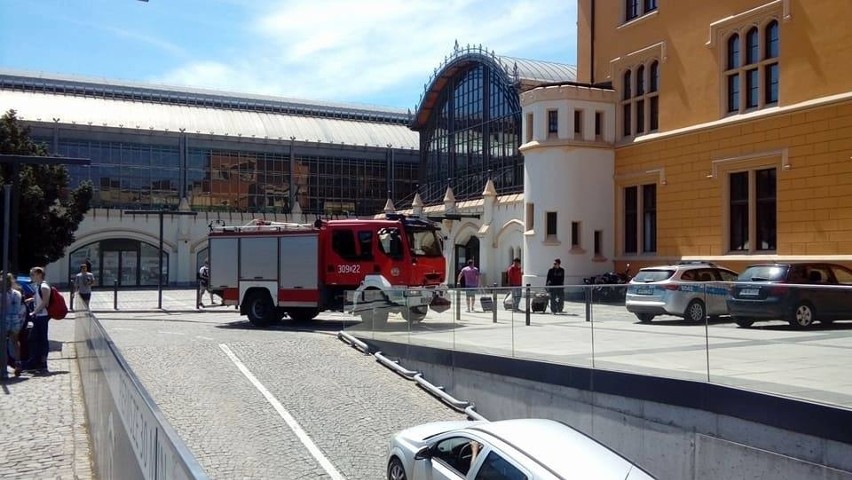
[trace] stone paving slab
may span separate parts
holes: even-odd
[[[4,479],[93,479],[89,438],[87,430],[80,375],[77,365],[74,338],[74,320],[69,316],[66,320],[49,322],[49,336],[51,348],[48,362],[51,374],[43,376],[35,376],[26,372],[19,378],[10,377],[8,381],[0,384],[0,474]]]

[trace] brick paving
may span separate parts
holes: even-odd
[[[14,479],[61,479],[82,480],[94,478],[81,380],[76,358],[73,311],[65,319],[58,321],[51,320],[49,326],[50,353],[49,360],[50,376],[37,376],[25,371],[20,378],[14,378],[10,369],[10,379],[0,385],[0,477]],[[123,311],[157,311],[157,290],[124,290],[118,292],[118,306]],[[195,289],[169,289],[163,291],[163,309],[173,311],[195,311]],[[114,311],[113,292],[99,291],[93,294],[92,311]],[[226,308],[209,305],[201,311]],[[79,300],[74,307],[80,308]],[[209,302],[209,296],[205,296],[205,301]]]
[[[19,378],[12,377],[0,386],[0,470],[2,478],[19,479],[51,478],[58,479],[93,479],[88,435],[74,340],[74,320],[70,314],[67,319],[60,321],[50,321],[49,334],[51,349],[48,362],[51,373],[45,376],[34,376],[26,372]]]

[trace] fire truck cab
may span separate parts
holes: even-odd
[[[210,288],[221,291],[226,304],[237,305],[255,326],[265,326],[286,316],[298,321],[310,320],[326,309],[342,311],[346,307],[366,322],[385,323],[388,313],[398,312],[411,323],[423,320],[434,295],[444,295],[440,286],[445,282],[445,262],[438,228],[431,222],[399,215],[390,215],[385,219],[318,220],[313,224],[284,223],[255,220],[245,226],[212,226],[209,235]]]

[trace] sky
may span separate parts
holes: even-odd
[[[576,1],[565,0],[148,0],[0,0],[0,68],[40,73],[52,73],[280,96],[292,98],[366,104],[414,110],[431,74],[452,51],[457,40],[461,47],[479,44],[498,55],[576,64]]]

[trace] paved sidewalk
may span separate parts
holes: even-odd
[[[92,479],[93,475],[80,376],[77,366],[73,314],[69,314],[66,320],[49,322],[50,351],[48,364],[51,372],[48,376],[34,376],[26,371],[20,378],[11,377],[4,383],[0,383],[0,461],[0,477],[5,478],[23,479],[46,478],[69,479]]]
[[[49,326],[50,353],[49,360],[50,376],[37,376],[25,371],[19,379],[9,371],[9,380],[0,383],[0,477],[16,479],[57,479],[82,480],[94,478],[80,373],[77,364],[74,331],[75,323],[73,310],[66,319],[59,321],[51,320]],[[206,306],[196,309],[196,291],[192,289],[163,289],[162,306],[164,311],[181,312],[221,311],[227,307],[220,305],[210,305],[209,295],[205,295]],[[118,311],[127,312],[157,311],[158,291],[154,290],[119,290],[117,296]],[[115,312],[114,291],[95,291],[90,306],[94,312]],[[77,300],[74,306],[79,309],[80,304]],[[63,290],[68,300],[68,291]]]

